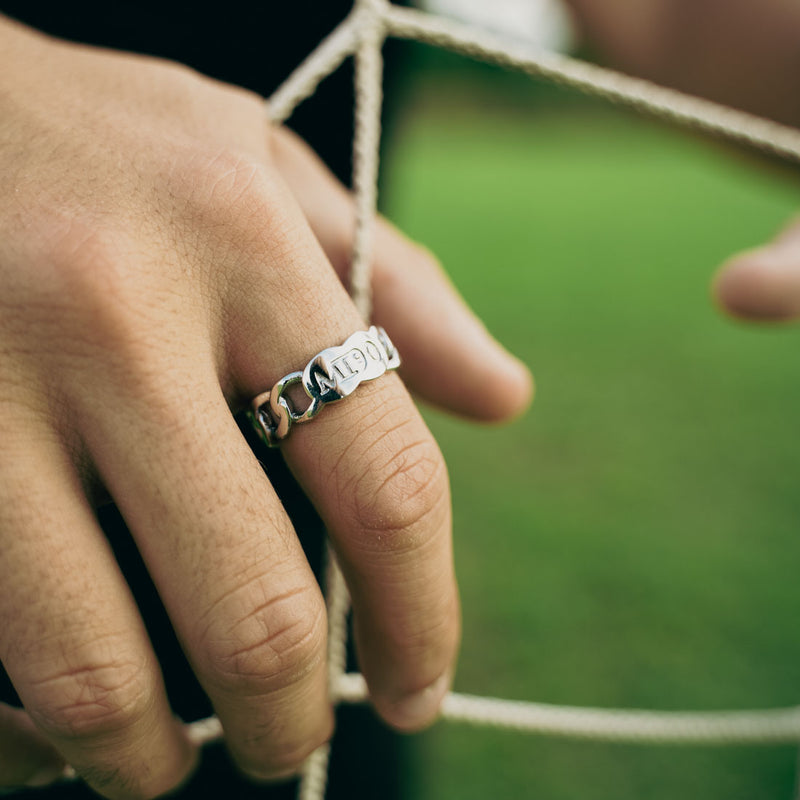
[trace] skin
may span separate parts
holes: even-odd
[[[351,200],[310,150],[288,131],[268,128],[260,99],[164,62],[59,43],[0,18],[0,656],[28,711],[0,707],[0,786],[47,782],[69,761],[98,792],[112,798],[150,798],[173,788],[189,774],[197,758],[170,712],[157,664],[140,618],[93,514],[92,500],[107,489],[125,515],[197,673],[224,724],[230,749],[244,771],[260,779],[287,775],[331,732],[324,668],[325,621],[322,600],[282,507],[231,420],[231,411],[321,350],[363,327],[342,286],[352,229]],[[458,603],[452,567],[447,476],[440,454],[396,374],[374,382],[292,434],[283,447],[287,460],[328,524],[352,593],[360,658],[376,709],[390,725],[410,731],[431,722],[451,679],[458,639]],[[796,124],[800,117],[794,88],[799,22],[794,0],[770,0],[758,6],[760,26],[751,24],[752,3],[667,0],[570,0],[584,31],[613,64],[643,75]],[[374,262],[375,321],[387,328],[404,358],[403,378],[416,394],[456,413],[487,422],[513,417],[527,406],[533,389],[528,372],[493,341],[458,297],[431,256],[380,220]],[[733,258],[714,279],[716,298],[732,314],[759,321],[800,319],[800,223],[772,243]],[[762,65],[770,93],[737,78],[740,63]]]
[[[264,780],[289,775],[332,732],[325,666],[326,619],[322,597],[280,502],[233,421],[230,411],[364,325],[341,283],[353,226],[350,198],[307,147],[289,132],[269,127],[261,99],[169,63],[58,42],[0,18],[0,657],[27,710],[0,709],[0,786],[42,782],[69,762],[94,789],[109,798],[152,798],[179,785],[198,759],[171,713],[158,665],[134,603],[95,518],[92,499],[107,490],[122,510],[192,664],[223,724],[231,752],[245,773]],[[391,374],[365,386],[286,439],[282,453],[328,526],[352,594],[360,659],[377,712],[396,729],[415,730],[432,722],[451,680],[459,638],[459,609],[452,562],[449,488],[444,461],[399,376]],[[429,253],[380,221],[375,251],[375,321],[386,327],[404,358],[403,378],[415,393],[462,415],[488,421],[510,418],[526,408],[533,389],[528,371],[494,342],[456,294]]]

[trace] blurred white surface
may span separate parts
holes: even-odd
[[[576,40],[571,14],[561,0],[417,0],[417,4],[425,10],[453,18],[524,41],[537,49],[568,51]]]

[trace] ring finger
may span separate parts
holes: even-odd
[[[400,728],[417,728],[431,721],[449,684],[459,637],[458,603],[452,562],[449,490],[445,465],[436,444],[398,377],[391,373],[361,387],[344,401],[324,408],[317,418],[293,431],[281,447],[288,462],[329,528],[352,594],[360,660],[375,706],[388,722]],[[264,281],[263,266],[255,262],[240,277],[252,290],[236,293],[231,315],[229,351],[233,354],[233,372],[240,393],[253,396],[272,386],[281,376],[302,368],[319,351],[342,342],[364,324],[310,232],[290,253],[283,252],[282,277],[284,285],[297,288],[297,295],[280,303]],[[305,297],[324,299],[307,310],[300,303]]]

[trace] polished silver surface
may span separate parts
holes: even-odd
[[[384,330],[378,326],[371,326],[368,331],[359,331],[353,334],[341,345],[325,349],[316,355],[301,372],[293,372],[283,377],[269,391],[258,395],[252,402],[249,415],[258,433],[268,446],[277,446],[289,433],[293,424],[305,422],[316,417],[324,405],[344,399],[355,390],[361,382],[377,379],[388,370],[396,369],[400,364],[399,354]],[[292,387],[300,384],[310,401],[304,410],[298,409],[288,391]]]

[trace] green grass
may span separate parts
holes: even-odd
[[[798,330],[749,328],[724,318],[711,306],[708,287],[713,269],[731,253],[766,240],[800,205],[800,185],[699,141],[621,112],[562,102],[527,111],[521,95],[510,112],[484,91],[468,100],[463,92],[427,94],[406,115],[388,167],[388,212],[394,221],[437,253],[461,290],[498,337],[533,367],[539,388],[532,412],[508,428],[477,428],[432,412],[427,416],[450,464],[455,508],[456,558],[463,600],[464,641],[456,688],[473,693],[560,703],[672,709],[743,708],[800,703],[800,363]],[[419,765],[413,777],[415,800],[535,797],[539,800],[790,798],[797,750],[791,747],[713,748],[624,746],[550,740],[441,724],[415,740]]]

